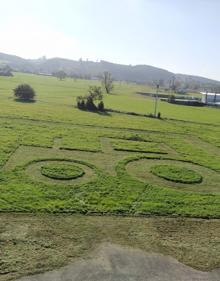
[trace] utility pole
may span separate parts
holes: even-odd
[[[217,94],[215,90],[214,99],[214,103],[216,103]]]
[[[154,117],[156,118],[157,117],[157,113],[158,101],[158,96],[159,88],[159,84],[157,84],[156,87],[155,103],[154,112]]]
[[[205,100],[205,104],[209,103],[208,102],[208,90],[206,90]]]

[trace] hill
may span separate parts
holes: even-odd
[[[178,74],[173,73],[163,69],[147,65],[126,65],[111,63],[106,61],[94,62],[92,61],[74,60],[59,58],[46,59],[45,57],[36,60],[24,59],[17,56],[0,53],[0,66],[7,65],[16,71],[50,75],[54,72],[61,70],[65,71],[68,75],[78,77],[90,79],[96,79],[100,77],[105,70],[111,73],[115,80],[119,80],[139,83],[144,84],[152,84],[159,81],[164,85],[168,86],[171,80],[175,79],[186,85],[183,87],[193,88],[216,87],[220,87],[220,82],[215,80],[205,78],[197,76]]]

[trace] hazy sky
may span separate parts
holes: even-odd
[[[0,52],[18,55],[27,58],[37,58],[42,56],[53,57],[57,56],[66,58],[79,59],[106,60],[118,63],[129,64],[148,64],[167,69],[174,72],[200,75],[220,80],[220,0],[0,0],[1,13],[0,20]]]

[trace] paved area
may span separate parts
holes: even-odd
[[[82,260],[82,259],[75,262],[58,270],[56,270],[42,274],[22,278],[16,281],[220,281],[220,269],[209,272],[202,272],[191,268],[180,263],[176,259],[158,254],[147,253],[142,251],[110,244],[102,244],[96,251],[92,253],[88,259]]]

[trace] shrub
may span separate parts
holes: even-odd
[[[82,109],[81,105],[81,101],[77,101],[77,107],[80,109]]]
[[[101,87],[97,86],[90,86],[88,92],[89,95],[87,96],[90,97],[95,101],[96,100],[102,100],[103,96],[102,94],[102,90]]]
[[[81,96],[78,96],[77,99],[77,108],[82,109],[80,110],[85,110],[86,108],[85,97]]]
[[[98,105],[98,110],[102,112],[105,110],[103,101],[100,101]]]
[[[16,99],[23,101],[33,101],[36,95],[35,91],[34,90],[30,85],[26,84],[22,84],[18,86],[12,91],[14,91],[14,95]]]
[[[85,106],[87,110],[92,111],[97,111],[97,107],[95,105],[93,101],[93,98],[90,96],[88,96],[86,100]]]
[[[95,112],[98,111],[104,111],[104,104],[102,100],[103,96],[101,87],[95,86],[90,86],[88,91],[88,95],[84,96],[78,96],[77,99],[77,107],[82,110],[86,110]],[[98,105],[96,107],[95,101],[100,101]]]
[[[82,109],[86,109],[85,101],[83,99],[81,102],[81,107]]]

